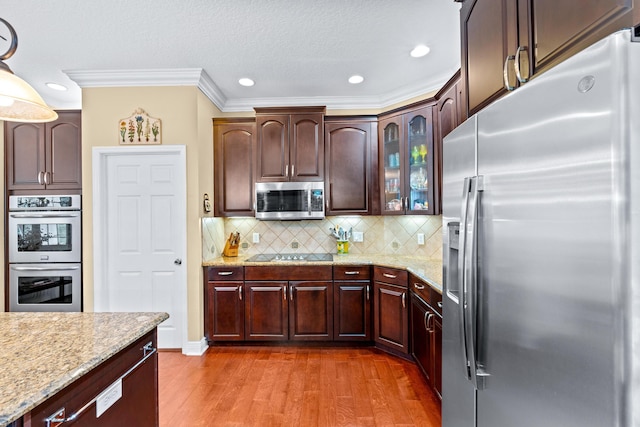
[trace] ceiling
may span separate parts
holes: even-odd
[[[6,62],[15,74],[29,82],[54,109],[81,109],[81,87],[196,85],[223,111],[251,111],[254,106],[325,105],[329,109],[380,109],[436,90],[453,75],[460,66],[459,3],[449,0],[113,0],[106,1],[87,0],[0,0],[0,16],[12,24],[18,35],[18,50]],[[431,47],[430,53],[422,58],[411,58],[409,52],[419,43]],[[61,83],[69,88],[64,93],[45,87],[46,82]],[[247,76],[255,81],[253,88],[240,86],[237,79]],[[364,76],[364,82],[358,85],[349,84],[346,79],[355,74]]]

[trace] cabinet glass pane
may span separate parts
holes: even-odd
[[[409,199],[408,210],[427,210],[429,197],[428,167],[431,154],[428,151],[429,146],[427,138],[430,130],[427,127],[427,121],[425,117],[421,116],[416,116],[409,121],[407,129],[408,148],[409,180]]]
[[[400,155],[400,145],[399,141],[400,131],[398,124],[391,123],[384,128],[383,138],[384,138],[383,146],[384,156],[384,188],[385,196],[383,209],[390,211],[400,211],[402,208],[401,198]]]

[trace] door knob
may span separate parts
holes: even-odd
[[[174,261],[175,266],[176,265],[180,265],[182,264],[182,260],[180,258],[176,258]]]

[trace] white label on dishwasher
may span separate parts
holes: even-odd
[[[96,399],[96,418],[98,418],[117,401],[122,397],[122,379],[120,378],[101,393]]]

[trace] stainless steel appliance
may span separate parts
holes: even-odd
[[[56,195],[44,196],[9,196],[8,234],[9,280],[9,311],[81,311],[82,280],[81,275],[81,195],[62,196]]]
[[[622,31],[598,42],[479,112],[445,138],[443,152],[444,307],[443,344],[443,427],[612,426],[640,426],[640,194],[640,66],[640,43],[632,41],[632,31]]]
[[[305,261],[310,262],[333,261],[333,255],[329,253],[284,253],[280,254],[258,254],[252,256],[245,261],[250,262],[261,262],[284,261],[284,262],[291,261]]]
[[[9,256],[9,263],[56,262],[81,262],[81,217],[80,194],[69,196],[9,196],[8,236]]]
[[[255,218],[263,220],[289,220],[312,219],[321,219],[325,217],[324,188],[324,182],[273,182],[271,183],[255,183],[256,201]]]

